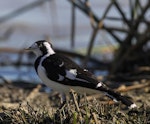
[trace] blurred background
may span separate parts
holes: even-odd
[[[23,49],[29,46],[35,41],[45,39],[51,41],[56,51],[71,57],[80,65],[87,68],[101,78],[106,77],[105,80],[111,79],[112,80],[119,80],[123,81],[130,80],[134,80],[149,79],[150,69],[150,41],[149,43],[150,35],[150,4],[149,0],[128,0],[124,1],[120,0],[48,0],[28,0],[24,1],[16,0],[11,1],[9,0],[0,1],[0,76],[2,81],[16,81],[35,82],[39,82],[39,79],[36,75],[33,67],[34,55],[30,54],[24,53]]]
[[[41,123],[54,123],[58,121],[58,123],[74,123],[78,122],[85,123],[112,123],[137,123],[146,124],[150,123],[150,40],[150,0],[0,0],[0,123]],[[119,103],[115,103],[100,93],[91,96],[85,95],[81,100],[72,92],[70,97],[76,96],[71,101],[70,98],[66,105],[60,109],[60,94],[53,92],[42,83],[35,71],[34,66],[35,56],[31,53],[24,52],[24,49],[29,47],[33,43],[39,40],[47,40],[51,42],[54,48],[57,53],[66,55],[82,67],[87,69],[96,75],[99,80],[103,82],[114,90],[119,92],[133,101],[137,104],[138,109],[134,111],[127,110],[126,107]],[[76,103],[80,104],[79,105],[78,109]]]

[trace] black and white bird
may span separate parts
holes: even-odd
[[[70,89],[76,90],[75,91],[83,94],[84,92],[87,93],[98,93],[99,91],[104,92],[107,96],[111,98],[115,101],[120,101],[131,109],[137,107],[136,104],[131,101],[130,100],[109,88],[104,84],[102,82],[98,81],[96,77],[91,73],[87,70],[80,67],[70,59],[64,56],[58,54],[54,51],[51,43],[46,41],[47,40],[36,41],[32,46],[27,49],[32,51],[36,54],[37,58],[34,64],[35,69],[38,75],[43,82],[49,87],[61,93],[69,93]]]

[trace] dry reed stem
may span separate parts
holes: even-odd
[[[75,92],[71,89],[70,91],[73,97],[73,100],[75,104],[77,111],[80,112],[80,110],[77,100],[75,96]]]
[[[95,123],[95,124],[99,124],[95,113],[92,113]]]

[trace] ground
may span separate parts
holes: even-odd
[[[99,124],[99,123],[103,124],[107,123],[112,124],[121,124],[119,123],[128,124],[138,124],[136,123],[146,124],[150,123],[150,81],[146,80],[139,82],[134,82],[132,86],[120,86],[117,90],[123,94],[128,96],[132,98],[138,106],[138,109],[130,110],[120,103],[113,103],[110,99],[105,97],[101,94],[90,96],[84,95],[78,103],[78,99],[77,94],[72,91],[70,95],[69,99],[66,104],[63,108],[59,109],[60,103],[59,95],[55,92],[49,93],[44,92],[42,85],[23,84],[22,82],[18,83],[0,83],[0,123],[10,123],[14,124],[19,123],[25,123],[25,124],[29,123],[33,124],[34,123],[46,124],[59,123],[71,123],[76,124],[80,123],[93,124]]]

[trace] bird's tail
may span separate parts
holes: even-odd
[[[134,103],[130,100],[124,96],[123,96],[119,93],[114,91],[106,86],[102,83],[101,82],[97,85],[96,89],[105,93],[107,97],[108,96],[109,97],[116,102],[119,101],[120,101],[127,106],[128,106],[129,109],[132,109],[137,107],[135,103]]]

